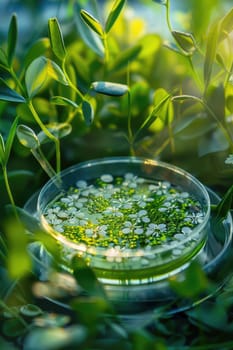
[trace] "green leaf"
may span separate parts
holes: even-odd
[[[232,332],[232,324],[229,320],[228,311],[225,305],[217,300],[213,300],[209,299],[193,308],[187,311],[187,315],[190,322],[195,325],[195,326],[201,333],[204,329],[206,334],[215,334],[215,332],[218,334],[226,334],[226,338],[229,331]],[[221,349],[231,350],[232,346],[231,344],[224,346],[221,340],[220,343],[216,342],[212,343],[211,346],[214,349]],[[208,349],[208,345],[206,346],[203,347]],[[209,345],[211,343],[207,340]],[[204,348],[201,346],[202,350]]]
[[[45,57],[41,56],[37,58],[29,65],[29,66],[26,71],[25,76],[25,81],[28,94],[30,98],[31,98],[36,95],[45,83],[48,77],[47,74],[47,60]]]
[[[118,55],[113,61],[113,62],[108,70],[115,71],[119,70],[127,66],[129,62],[137,58],[141,51],[141,47],[142,46],[138,45],[136,46],[135,46],[118,54]]]
[[[219,23],[214,23],[211,27],[207,35],[206,44],[206,51],[204,61],[204,77],[205,87],[207,88],[210,82],[213,66],[216,56],[218,39],[219,37],[220,27]]]
[[[231,8],[228,13],[224,16],[220,22],[220,26],[221,28],[219,38],[220,41],[225,39],[227,35],[228,35],[232,32],[233,28],[233,8]]]
[[[209,119],[205,114],[203,115],[198,110],[196,114],[195,110],[191,115],[186,116],[177,123],[173,129],[174,133],[178,134],[179,139],[186,140],[191,140],[197,138],[199,138],[199,140],[207,134],[211,132],[215,129],[215,125],[214,123],[210,123]]]
[[[149,82],[143,81],[139,81],[131,85],[130,90],[130,109],[132,116],[132,117],[142,114],[140,113],[144,110],[146,111],[151,102],[150,95],[151,89],[151,85],[150,87]],[[126,110],[128,106],[128,97],[129,96],[125,95],[122,107]]]
[[[210,85],[207,90],[206,93],[207,105],[211,106],[211,108],[214,112],[219,121],[223,122],[224,124],[225,120],[225,105],[226,107],[225,98],[225,90],[223,85],[221,84],[220,84],[216,86],[214,85]]]
[[[82,297],[83,298],[77,298],[71,302],[71,306],[73,310],[77,313],[78,319],[82,322],[80,323],[86,325],[89,329],[96,326],[101,320],[101,315],[103,319],[108,312],[109,314],[109,305],[107,301],[103,298],[97,297],[90,297],[86,298]]]
[[[62,70],[54,61],[47,59],[47,72],[48,76],[64,85],[68,86],[68,82]]]
[[[201,157],[205,155],[213,153],[226,151],[229,147],[229,144],[223,132],[220,128],[216,128],[216,130],[211,133],[206,134],[205,137],[201,138],[198,144],[198,156]]]
[[[177,45],[171,42],[165,41],[163,45],[165,47],[174,52],[184,56],[184,52],[182,51],[181,50]]]
[[[47,130],[57,138],[60,139],[70,134],[72,130],[72,128],[71,124],[67,123],[52,123],[47,125]],[[48,142],[51,142],[51,140],[42,130],[37,136],[39,140],[40,144]]]
[[[0,162],[2,166],[5,166],[6,165],[5,148],[5,144],[2,136],[0,133]]]
[[[102,38],[104,35],[104,31],[100,22],[88,12],[86,10],[82,10],[81,9],[80,14],[83,20],[86,24],[90,28]]]
[[[52,129],[49,124],[48,126],[48,130],[54,135],[58,138],[60,139],[65,137],[71,133],[72,129],[72,128],[71,124],[65,122],[63,123],[59,123],[55,126],[53,125]]]
[[[148,349],[159,350],[168,350],[166,346],[165,345],[163,346],[162,342],[159,340],[155,339],[151,332],[150,332],[145,329],[141,328],[137,328],[133,330],[131,336],[133,349],[142,350]],[[158,326],[158,322],[156,319],[156,328],[159,334]],[[154,347],[155,341],[156,343],[156,347]]]
[[[194,38],[192,34],[184,32],[176,31],[172,31],[172,34],[175,39],[184,52],[189,55],[193,54],[193,53],[196,49],[197,46]]]
[[[0,100],[11,102],[16,102],[21,103],[25,102],[25,98],[21,95],[19,94],[14,90],[9,87],[5,81],[1,78],[0,79]]]
[[[17,136],[20,143],[27,148],[31,149],[35,149],[39,147],[40,145],[39,139],[38,138],[34,131],[30,128],[28,126],[20,124],[17,128]]]
[[[89,126],[92,124],[94,117],[94,113],[92,105],[86,100],[84,100],[82,104],[82,108],[83,114],[85,121],[86,125]]]
[[[8,337],[16,337],[21,336],[26,333],[26,327],[22,322],[20,319],[14,318],[13,319],[9,319],[4,321],[2,329],[3,334]]]
[[[36,305],[32,304],[27,304],[20,307],[20,312],[23,316],[28,317],[32,317],[32,318],[42,314],[42,310]]]
[[[25,77],[25,81],[28,94],[30,98],[34,97],[39,91],[47,81],[49,77],[65,85],[69,85],[66,79],[64,74],[61,69],[54,61],[50,60],[43,56],[39,56],[41,57],[36,58],[29,66],[26,71]]]
[[[226,217],[229,213],[232,207],[233,199],[233,184],[227,191],[224,195],[223,197],[217,205],[217,206],[215,209],[215,214],[214,219],[220,222],[226,218]]]
[[[8,61],[9,65],[11,65],[14,55],[16,46],[18,34],[17,21],[17,17],[14,13],[11,18],[10,24],[8,32],[8,44],[7,51]]]
[[[51,44],[52,49],[56,57],[60,59],[62,61],[64,61],[66,57],[66,51],[64,43],[63,37],[60,26],[58,22],[57,18],[53,17],[55,18],[50,18],[48,22],[49,34],[49,36]]]
[[[6,143],[5,156],[5,160],[7,164],[9,158],[13,142],[15,135],[18,122],[18,118],[19,119],[17,116],[12,124],[11,128],[10,129]]]
[[[50,100],[53,104],[57,105],[66,106],[71,106],[75,108],[79,108],[79,106],[73,101],[65,97],[61,96],[53,96]]]
[[[94,82],[91,84],[91,88],[95,91],[99,93],[111,96],[121,96],[128,92],[129,90],[128,86],[124,84],[115,83],[103,81],[96,81],[98,82]]]
[[[93,296],[97,296],[101,297],[106,298],[106,294],[102,284],[99,282],[93,270],[86,264],[85,260],[77,256],[74,256],[72,260],[71,266],[73,270],[73,274],[79,285],[89,294]]]
[[[76,4],[77,10],[76,10],[74,15],[76,20],[75,22],[79,33],[84,42],[97,54],[101,57],[104,57],[104,46],[99,36],[88,27],[90,26],[84,26],[83,23],[82,17],[76,14],[79,14],[81,10],[78,4]]]
[[[5,52],[1,47],[0,50],[0,65],[1,63],[4,67],[8,68],[8,61],[7,56]]]
[[[157,121],[156,119],[154,123],[151,123],[150,128],[151,131],[154,131],[154,129],[157,129],[158,125],[155,124],[159,124],[159,129],[163,128],[170,125],[173,119],[173,107],[172,103],[170,99],[170,95],[165,89],[161,88],[160,88],[155,91],[154,98],[154,104],[150,113],[148,117],[145,121],[141,127],[145,128],[145,123],[147,123],[150,119],[150,118],[154,119],[156,115],[157,117]]]
[[[227,95],[226,101],[226,105],[230,112],[233,114],[233,95],[229,95],[228,97]]]
[[[125,3],[125,0],[115,0],[115,1],[107,18],[105,26],[105,32],[108,33],[111,29],[116,21],[119,15],[120,14]]]

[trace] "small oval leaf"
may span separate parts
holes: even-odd
[[[26,71],[25,77],[25,81],[29,97],[31,98],[35,96],[47,81],[49,77],[59,82],[64,85],[69,85],[64,74],[60,67],[53,61],[43,56],[40,56],[31,63]]]
[[[105,32],[108,33],[111,29],[116,21],[119,15],[120,14],[125,3],[125,0],[115,0],[115,1],[111,10],[107,18],[105,26]]]
[[[54,123],[50,125],[47,125],[47,130],[58,139],[60,139],[70,134],[72,130],[72,128],[71,124],[67,123]],[[48,142],[51,142],[51,140],[42,130],[37,136],[40,143],[40,144]]]
[[[21,144],[27,148],[31,149],[35,149],[39,147],[40,145],[39,139],[38,138],[34,131],[32,129],[25,125],[22,124],[17,127],[17,131],[16,131],[18,139]]]
[[[60,59],[61,61],[65,60],[66,56],[66,51],[63,38],[62,32],[58,21],[57,18],[53,17],[55,18],[50,18],[48,22],[49,31],[49,35],[52,49],[56,57]]]
[[[41,314],[42,314],[42,310],[36,305],[32,304],[27,304],[20,307],[20,312],[23,316],[30,317],[35,317]]]
[[[31,98],[36,95],[43,85],[47,79],[47,59],[43,56],[39,56],[41,57],[36,58],[29,66],[26,71],[25,76],[25,81],[28,94]]]
[[[103,81],[96,81],[98,82],[93,82],[91,86],[93,90],[99,93],[111,96],[121,96],[127,93],[129,90],[128,86],[124,84],[115,83]]]
[[[197,47],[196,42],[192,34],[184,32],[176,31],[172,31],[172,34],[175,39],[179,45],[186,53],[190,55],[193,54]]]
[[[82,104],[82,109],[85,122],[87,126],[90,126],[92,124],[94,117],[94,113],[92,105],[87,101],[85,99]]]
[[[81,10],[80,13],[81,16],[84,21],[88,26],[90,28],[95,32],[101,37],[105,36],[104,35],[104,31],[102,27],[102,26],[98,20],[85,10]]]

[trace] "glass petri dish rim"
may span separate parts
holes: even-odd
[[[44,216],[43,196],[48,190],[50,186],[55,186],[69,174],[74,173],[81,169],[90,169],[100,165],[109,165],[118,163],[129,164],[138,164],[147,166],[160,167],[188,180],[202,193],[205,204],[205,209],[203,221],[195,226],[191,233],[183,240],[169,244],[157,247],[154,247],[148,250],[145,248],[127,249],[119,251],[117,256],[120,258],[132,258],[136,256],[141,257],[146,257],[157,254],[163,254],[168,253],[174,249],[179,247],[187,243],[193,239],[198,235],[198,232],[203,232],[208,224],[210,217],[211,206],[210,205],[210,198],[208,192],[203,184],[195,177],[188,172],[174,165],[158,160],[154,160],[149,158],[128,156],[115,156],[113,157],[106,157],[85,161],[69,167],[59,173],[59,174],[52,178],[42,187],[38,196],[37,205],[37,213],[43,228],[44,228],[55,238],[66,246],[80,252],[92,255],[95,257],[104,257],[108,256],[107,251],[115,248],[107,248],[91,246],[88,246],[82,243],[76,243],[69,240],[61,233],[54,230],[51,225],[48,224]]]

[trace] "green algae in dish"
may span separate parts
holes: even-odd
[[[79,180],[76,185],[47,207],[45,214],[46,221],[57,231],[61,233],[68,239],[77,243],[84,243],[85,245],[109,249],[114,248],[119,250],[144,248],[148,249],[176,241],[181,241],[190,234],[195,226],[203,221],[204,215],[200,203],[186,192],[177,189],[168,182],[152,182],[128,172],[124,177],[114,177],[110,174],[104,174],[93,183],[89,184],[84,180]]]
[[[210,202],[208,194],[204,186],[195,178],[181,169],[162,162],[142,158],[124,157],[113,157],[84,162],[67,169],[60,174],[59,183],[53,178],[44,186],[39,195],[38,202],[38,215],[43,229],[56,238],[62,251],[63,267],[72,273],[71,261],[74,255],[84,258],[89,265],[94,269],[98,278],[104,283],[110,285],[142,284],[164,279],[187,267],[191,260],[201,252],[207,240],[209,230]]]

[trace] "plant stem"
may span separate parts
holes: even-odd
[[[61,162],[60,147],[60,143],[59,139],[54,136],[46,127],[41,120],[35,109],[31,100],[28,101],[28,106],[36,122],[37,122],[41,129],[50,140],[54,142],[55,146],[56,154],[56,169],[57,173],[59,173],[61,169]]]
[[[46,158],[39,147],[36,149],[31,149],[31,151],[33,155],[48,175],[51,178],[57,175],[56,174],[56,173],[50,164],[47,160]]]
[[[203,91],[203,85],[199,77],[199,76],[194,68],[191,56],[189,55],[184,55],[186,56],[188,61],[192,72],[195,80],[200,91]],[[167,25],[171,35],[172,35],[173,38],[172,31],[173,31],[172,28],[170,17],[170,0],[167,0],[166,7],[166,19]],[[178,42],[178,46],[180,46],[179,44]]]
[[[11,204],[13,209],[13,212],[17,221],[19,221],[18,213],[17,212],[15,203],[12,192],[10,186],[8,177],[7,172],[7,168],[6,166],[2,166],[3,174],[4,181],[7,193]]]
[[[173,130],[170,122],[168,125],[169,141],[171,148],[171,152],[174,153],[175,153],[175,144],[173,134]]]
[[[189,54],[188,56],[186,56],[188,60],[190,66],[194,79],[195,80],[198,87],[201,92],[203,92],[204,88],[204,87],[201,81],[199,76],[194,68],[192,58]]]
[[[165,6],[166,6],[166,20],[168,28],[171,34],[172,30],[172,29],[170,17],[170,0],[167,0],[167,2]]]
[[[69,85],[77,94],[81,100],[82,101],[84,100],[84,96],[83,95],[74,83],[71,81],[69,76],[66,70],[65,64],[65,60],[63,60],[62,65],[62,69],[65,76],[67,80]]]
[[[225,87],[227,85],[232,75],[233,69],[233,63],[232,61],[231,66],[229,72],[228,71],[224,84]]]
[[[16,86],[16,89],[18,86],[20,90],[23,95],[25,95],[24,87],[23,86],[15,73],[15,72],[11,66],[9,69],[9,72],[13,78],[15,82]]]
[[[134,142],[134,139],[132,129],[132,122],[131,105],[131,97],[130,92],[129,90],[127,95],[128,101],[128,113],[127,111],[128,117],[127,116],[128,124],[128,139],[130,150],[130,155],[135,155],[135,151],[133,146]]]
[[[3,166],[2,168],[3,172],[3,176],[5,184],[5,185],[9,199],[10,199],[10,202],[14,208],[15,206],[15,204],[14,200],[10,186],[7,173],[7,169],[6,166]]]
[[[103,41],[104,49],[105,53],[104,62],[104,77],[106,74],[109,61],[109,52],[107,40],[107,35],[105,32],[102,39]]]

